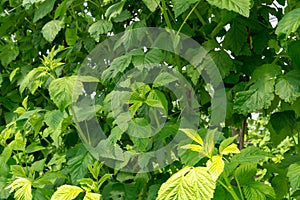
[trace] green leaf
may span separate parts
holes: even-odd
[[[296,162],[298,163],[291,164],[288,168],[287,176],[291,185],[292,191],[295,191],[300,188],[300,162]]]
[[[83,191],[80,187],[76,186],[66,185],[62,185],[64,186],[60,186],[55,192],[51,198],[51,200],[72,200],[76,198],[82,191],[83,193]]]
[[[257,165],[255,162],[254,164],[250,163],[243,163],[245,164],[241,164],[234,172],[234,175],[237,180],[238,181],[240,185],[245,185],[255,181],[255,179],[254,179],[257,172]]]
[[[163,72],[161,73],[157,76],[153,82],[155,85],[156,86],[164,86],[169,84],[170,83],[178,80],[178,78],[171,74],[167,72]]]
[[[222,44],[222,47],[226,49],[230,49],[234,54],[235,55],[239,55],[243,47],[247,41],[247,31],[246,26],[234,20],[228,32],[226,33],[225,38]]]
[[[60,110],[62,111],[68,106],[72,104],[72,98],[74,102],[75,101],[77,100],[79,96],[83,93],[82,88],[83,90],[83,84],[77,78],[77,76],[73,76],[69,77],[65,77],[56,79],[51,82],[49,86],[49,91],[50,97]]]
[[[271,199],[275,199],[276,196],[275,193],[274,189],[270,186],[262,183],[257,182],[253,182],[253,183],[248,184],[244,186],[243,185],[243,189],[246,199],[254,199],[265,200],[271,198]]]
[[[248,147],[242,150],[241,151],[240,153],[233,156],[231,162],[234,163],[242,164],[243,163],[257,163],[263,160],[267,157],[269,156],[269,154],[263,151],[257,147],[251,146]]]
[[[236,12],[246,17],[249,17],[250,13],[250,9],[251,1],[249,0],[207,0],[207,2],[222,9],[227,9],[227,10]]]
[[[254,84],[250,86],[249,90],[245,91],[237,92],[234,104],[234,108],[238,113],[245,114],[261,110],[261,109],[268,108],[271,104],[271,103],[274,98],[274,93],[275,79],[277,75],[281,74],[281,67],[276,65],[267,64],[257,68],[253,73],[250,81],[251,85],[253,82]]]
[[[74,1],[72,0],[65,0],[61,3],[60,3],[56,10],[55,9],[54,19],[57,19],[59,17],[63,17],[66,13],[67,9],[71,4]]]
[[[122,0],[124,1],[121,1],[117,3],[112,5],[107,9],[105,13],[105,17],[109,19],[109,21],[114,18],[116,17],[122,12],[123,8],[124,5],[126,1]]]
[[[48,111],[45,115],[44,120],[45,122],[50,128],[55,129],[59,129],[64,118],[64,116],[62,112],[58,110],[54,110],[52,111]]]
[[[296,70],[292,70],[283,76],[279,78],[278,78],[277,82],[275,86],[275,93],[282,99],[287,102],[292,103],[299,97],[300,97],[300,71]]]
[[[116,77],[119,73],[123,73],[129,65],[131,62],[131,56],[125,55],[123,55],[113,60],[110,66],[105,70],[103,72],[101,76],[101,79],[105,82]]]
[[[36,6],[37,8],[35,10],[34,14],[33,23],[36,23],[37,21],[45,16],[53,10],[54,4],[56,0],[46,0],[48,1],[43,1],[40,5]]]
[[[99,42],[100,36],[101,34],[105,34],[112,30],[113,25],[110,21],[104,20],[98,20],[98,21],[94,23],[89,27],[88,31],[90,34],[92,38],[94,38],[96,42]]]
[[[180,170],[169,178],[165,183],[163,183],[158,193],[158,198],[157,196],[156,200],[196,200],[194,199],[210,200],[213,196],[215,187],[215,183],[212,178],[212,176],[208,173],[207,169],[203,167],[199,167],[193,168],[188,167]]]
[[[225,166],[223,159],[222,161],[222,157],[218,155],[211,157],[211,160],[208,160],[207,165],[209,173],[211,174],[214,181],[216,181],[222,172],[223,172],[224,168],[224,164]]]
[[[69,156],[73,156],[68,160],[67,164],[70,171],[71,179],[72,183],[75,184],[77,180],[85,177],[88,172],[88,166],[93,164],[93,158],[90,153],[86,150],[84,146],[81,144],[82,145],[78,145],[70,151],[75,154],[71,155],[69,152]]]
[[[65,32],[65,36],[67,44],[71,46],[76,44],[76,42],[78,38],[77,34],[77,30],[74,28],[67,28]]]
[[[279,37],[282,33],[283,34],[286,36],[286,39],[291,33],[296,32],[300,25],[300,8],[298,8],[291,11],[284,15],[282,19],[279,22],[275,31],[275,32]]]
[[[160,2],[160,0],[143,0],[144,3],[151,12],[153,12],[157,9],[158,5]]]
[[[43,36],[47,41],[51,43],[55,38],[59,32],[63,27],[64,26],[64,22],[59,20],[53,20],[49,22],[43,26],[42,31]]]
[[[0,46],[0,56],[1,64],[4,66],[8,66],[8,64],[9,64],[16,59],[19,54],[19,50],[18,46],[15,45],[11,43],[7,44],[3,46]]]
[[[173,10],[175,14],[175,18],[176,18],[184,12],[193,4],[197,2],[199,0],[188,0],[184,1],[180,0],[172,0]]]
[[[32,196],[31,181],[25,178],[18,177],[17,179],[13,181],[14,182],[7,187],[10,188],[10,192],[11,194],[14,190],[15,191],[14,196],[15,199],[18,200],[32,200]]]
[[[195,130],[191,129],[179,129],[182,131],[190,138],[194,141],[201,145],[202,147],[204,143],[203,142],[202,138],[200,136]]]

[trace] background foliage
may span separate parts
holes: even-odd
[[[80,0],[2,0],[0,10],[0,113],[0,199],[56,199],[148,199],[300,199],[300,143],[300,62],[299,47],[300,3],[295,0],[170,0],[146,0],[140,1],[124,0],[120,1],[110,0],[85,1]],[[179,131],[193,140],[193,144],[182,141],[177,150],[180,158],[170,165],[161,170],[148,173],[131,174],[109,168],[93,158],[83,145],[77,133],[71,110],[73,90],[77,73],[81,63],[94,47],[112,35],[140,27],[159,27],[173,29],[191,37],[205,48],[216,64],[221,74],[225,85],[227,97],[227,112],[222,131],[208,129],[211,106],[211,99],[209,87],[193,67],[180,58],[165,52],[152,50],[115,59],[104,76],[99,82],[96,99],[97,116],[111,143],[133,152],[140,152],[158,149],[167,144],[178,131],[178,118],[180,114],[180,107],[172,102],[177,101],[172,92],[152,86],[139,88],[143,99],[132,99],[135,123],[124,129],[128,131],[147,132],[147,114],[152,107],[158,107],[168,114],[168,122],[158,135],[151,139],[140,140],[126,135],[112,116],[109,106],[110,94],[120,74],[143,63],[167,63],[189,80],[198,98],[201,109],[201,122],[199,130],[183,129]],[[76,97],[80,98],[83,85],[78,85]],[[148,163],[140,161],[137,169],[145,167]],[[251,118],[252,113],[259,113],[259,118]],[[81,82],[97,80],[87,77]]]

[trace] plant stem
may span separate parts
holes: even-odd
[[[191,10],[186,17],[178,30],[177,35],[178,35],[186,22],[190,16],[196,8],[201,1],[198,1]]]
[[[165,0],[161,0],[162,4],[161,10],[163,13],[167,26],[169,29],[172,29],[172,25],[171,25],[169,17],[167,13],[166,8]]]

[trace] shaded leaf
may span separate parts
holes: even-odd
[[[34,14],[33,23],[35,23],[40,19],[47,15],[47,14],[53,10],[54,4],[56,0],[46,0],[48,1],[43,1],[40,5],[39,4],[35,10]]]

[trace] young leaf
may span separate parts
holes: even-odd
[[[300,14],[300,8],[297,8],[287,13],[279,22],[276,29],[275,33],[279,36],[282,34],[286,34],[286,39],[291,33],[296,32],[300,25],[300,20],[299,16]]]
[[[18,177],[17,179],[13,181],[14,182],[7,187],[10,188],[11,188],[10,193],[14,191],[15,191],[14,198],[17,200],[32,200],[32,194],[31,181],[26,178]]]
[[[183,149],[188,149],[196,152],[203,153],[204,153],[204,148],[202,146],[193,144],[188,144],[181,147]]]
[[[213,181],[212,176],[208,173],[207,169],[203,167],[199,167],[193,168],[188,167],[182,169],[173,175],[164,183],[162,185],[158,193],[158,196],[156,200],[183,200],[181,199],[188,200],[196,200],[194,199],[210,200],[213,196],[215,185],[215,181]]]
[[[203,141],[199,134],[194,130],[192,129],[179,129],[183,132],[190,138],[194,141],[201,145],[202,147],[203,145]]]
[[[101,194],[94,193],[88,192],[86,192],[86,194],[83,200],[100,200],[101,196]]]
[[[220,153],[228,146],[232,143],[234,142],[234,140],[239,136],[238,135],[231,137],[227,138],[221,142],[220,146],[219,147],[219,151]]]
[[[246,17],[249,17],[250,13],[250,9],[251,1],[249,0],[207,0],[207,2],[222,9],[227,9],[227,10],[236,12]]]
[[[60,186],[55,192],[51,198],[51,200],[72,200],[76,198],[82,191],[83,193],[83,191],[80,187],[76,186],[66,185],[62,185],[64,186]]]
[[[222,150],[224,151],[219,152],[223,155],[233,154],[236,153],[240,153],[240,152],[236,144],[231,144],[228,146],[224,149]]]
[[[63,29],[64,23],[65,22],[58,20],[53,20],[44,25],[44,27],[42,29],[42,33],[44,37],[47,41],[51,43],[55,38],[61,29],[62,27]]]
[[[211,160],[208,160],[207,165],[209,173],[211,174],[214,181],[216,181],[222,172],[223,172],[224,168],[224,164],[225,166],[223,159],[222,161],[222,157],[218,155],[211,157]]]

